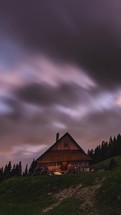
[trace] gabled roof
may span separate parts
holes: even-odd
[[[57,156],[55,156],[55,158],[52,158],[55,154],[58,155],[58,162],[60,159],[59,157],[63,158],[65,161],[65,157],[64,157],[66,153],[66,156],[69,160],[69,154],[70,154],[70,158],[71,160],[74,159],[75,156],[75,159],[77,154],[77,159],[74,160],[76,160],[81,159],[81,156],[80,158],[79,153],[82,157],[82,161],[83,160],[90,160],[90,158],[88,156],[81,147],[73,138],[67,131],[63,136],[59,139],[50,147],[35,161],[39,161],[44,157],[48,156],[49,159],[51,157],[54,162],[56,158],[57,159]],[[68,151],[64,153],[64,150],[63,152],[63,156],[62,154],[62,150],[60,154],[59,150],[56,151],[55,149],[52,153],[52,149],[62,141],[65,137],[69,137],[76,146],[79,149],[75,151],[78,151],[74,153],[73,149],[70,153],[68,150],[66,150]],[[68,156],[67,156],[67,152],[68,152]],[[73,157],[72,155],[73,153]]]
[[[68,161],[66,162],[71,161],[87,161],[91,160],[89,156],[83,153],[79,153],[81,152],[77,150],[61,151],[57,150],[51,150],[53,151],[49,151],[49,153],[45,153],[43,156],[38,159],[40,162],[41,163],[57,162]]]

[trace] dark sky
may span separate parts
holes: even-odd
[[[94,147],[102,142],[102,140],[108,140],[110,136],[116,135],[121,132],[121,2],[118,0],[46,0],[23,0],[19,1],[13,0],[0,1],[0,159],[1,165],[10,160],[13,162],[21,160],[26,163],[37,157],[49,146],[55,142],[55,135],[59,131],[61,136],[68,131],[85,150]]]

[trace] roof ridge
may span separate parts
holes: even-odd
[[[79,150],[84,154],[88,156],[85,152],[81,147],[74,139],[70,134],[68,131],[60,138],[52,145],[40,156],[38,156],[40,157],[36,159],[36,161],[43,157],[46,153],[47,153],[59,142],[67,135],[70,137]]]

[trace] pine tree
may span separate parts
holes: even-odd
[[[4,167],[0,168],[0,181],[4,180],[3,179],[4,173],[3,172],[3,168]]]
[[[21,176],[22,172],[22,165],[21,160],[18,165],[18,175]]]
[[[11,161],[9,161],[9,163],[5,165],[4,172],[4,178],[9,178],[11,174]]]
[[[29,175],[28,174],[28,164],[26,164],[24,173],[22,174],[25,176]]]
[[[11,171],[11,175],[12,177],[16,175],[16,165],[14,164]]]
[[[30,175],[33,174],[37,165],[37,162],[33,159],[32,163],[31,164],[29,169],[29,173]]]

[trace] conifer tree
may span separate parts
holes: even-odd
[[[37,162],[33,159],[32,163],[31,164],[29,169],[29,173],[30,175],[33,174],[37,165]]]
[[[24,173],[22,174],[25,176],[29,175],[28,174],[28,164],[26,164]]]

